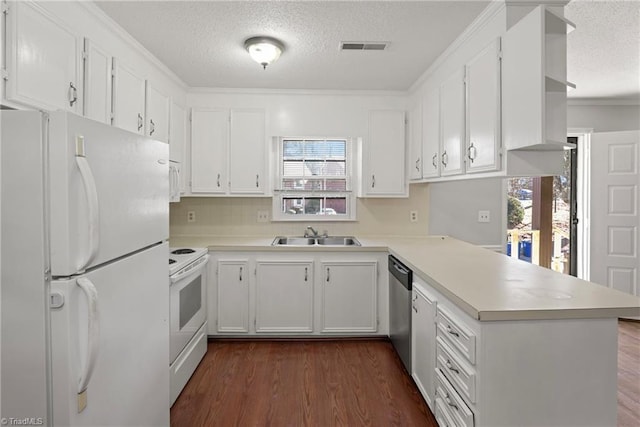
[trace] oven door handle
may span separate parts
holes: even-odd
[[[171,277],[171,284],[176,283],[184,277],[196,272],[196,269],[204,267],[204,266],[209,259],[209,255],[205,254],[204,256],[197,260],[187,267],[182,270]]]

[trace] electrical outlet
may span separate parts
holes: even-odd
[[[418,211],[410,211],[410,222],[417,222],[418,220]]]
[[[188,211],[187,214],[187,222],[192,223],[196,222],[196,218],[195,211]]]
[[[269,221],[269,216],[268,211],[258,211],[257,214],[257,222],[260,223],[265,223]]]
[[[490,221],[490,211],[485,210],[482,210],[478,211],[478,222],[481,223],[489,223]]]

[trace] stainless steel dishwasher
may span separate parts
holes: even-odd
[[[389,280],[389,320],[390,338],[408,373],[411,374],[411,310],[412,276],[413,272],[396,258],[389,254],[388,260]]]

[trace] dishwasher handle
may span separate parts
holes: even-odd
[[[413,273],[411,269],[406,266],[396,258],[389,254],[388,261],[388,269],[390,274],[403,285],[403,287],[410,291],[412,290]]]

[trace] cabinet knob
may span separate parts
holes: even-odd
[[[330,282],[330,268],[327,267],[326,272],[326,282]]]
[[[308,267],[305,267],[304,272],[304,281],[307,282],[308,280]]]
[[[442,165],[446,168],[448,161],[448,155],[446,151],[447,150],[445,150],[442,155]]]
[[[259,174],[257,174],[256,177],[256,188],[259,188]]]
[[[415,163],[415,167],[418,172],[420,171],[420,167],[419,166],[420,162],[420,158],[418,158]]]
[[[152,136],[155,131],[155,124],[151,118],[150,121],[150,134],[148,135]]]
[[[239,281],[242,281],[243,279],[243,267],[240,267],[239,270]]]
[[[435,153],[432,158],[432,164],[435,169],[437,169],[438,165],[437,166],[437,161],[438,153]]]
[[[217,175],[217,187],[220,187],[221,186],[220,181],[221,176],[219,172]]]
[[[137,130],[140,131],[142,129],[143,125],[143,118],[141,114],[139,112],[138,115],[138,123]]]
[[[372,175],[372,182],[371,187],[374,188],[375,188],[375,175]]]
[[[473,142],[471,142],[469,147],[468,148],[468,157],[471,162],[472,163],[473,163],[477,156],[477,148],[474,146]]]

